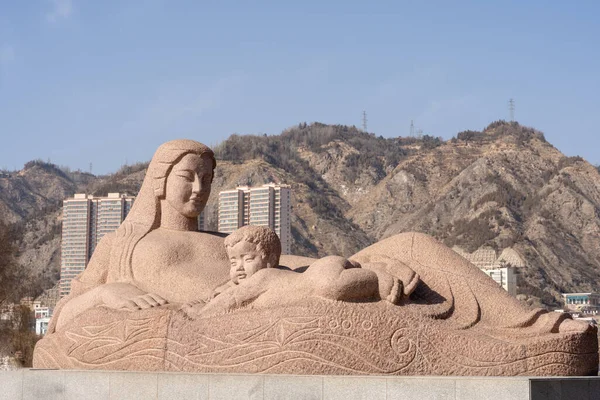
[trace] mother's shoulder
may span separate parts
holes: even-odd
[[[196,239],[201,237],[202,239],[207,240],[223,241],[223,240],[228,234],[218,232],[202,231],[184,231],[169,229],[161,228],[157,228],[152,230],[145,235],[145,238],[158,238],[179,237],[183,238],[192,237]]]
[[[175,249],[181,253],[200,251],[204,252],[213,248],[216,252],[224,251],[223,242],[223,234],[216,234],[207,232],[191,231],[178,231],[167,229],[163,229],[159,228],[151,231],[145,237],[141,239],[136,247],[136,252],[140,251],[152,253],[162,252],[166,249]]]
[[[224,238],[228,236],[230,234],[228,233],[219,232],[213,231],[200,231],[198,232],[204,234],[221,238]]]

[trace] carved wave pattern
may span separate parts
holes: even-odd
[[[184,320],[180,313],[168,311],[128,314],[110,318],[108,323],[86,325],[68,330],[62,340],[53,344],[63,347],[69,360],[59,361],[63,368],[164,370],[177,371],[217,372],[375,374],[388,375],[449,373],[476,375],[504,374],[509,375],[547,373],[549,367],[565,372],[578,361],[584,361],[591,355],[549,352],[526,352],[522,344],[507,341],[467,340],[462,331],[442,333],[430,320],[415,320],[401,328],[397,322],[371,313],[339,313],[323,312],[316,315],[306,315],[310,310],[304,309],[286,316],[276,315],[265,317],[265,311],[244,313],[244,318],[225,316],[216,320],[201,320],[193,322],[195,331],[190,330],[190,320]],[[58,353],[45,346],[49,355]],[[97,322],[107,319],[92,318]]]
[[[281,372],[295,363],[312,366],[322,371],[334,371],[338,373],[371,373],[388,374],[393,373],[409,365],[414,360],[415,352],[411,345],[396,353],[391,351],[389,342],[376,343],[366,339],[373,331],[375,324],[370,319],[355,320],[340,318],[332,318],[326,315],[308,317],[304,316],[273,318],[267,323],[228,334],[218,338],[204,334],[197,336],[194,342],[182,348],[180,343],[169,343],[170,353],[166,356],[173,359],[173,364],[183,365],[186,370],[206,370],[268,372]]]
[[[128,362],[135,360],[143,360],[150,365],[161,365],[164,357],[165,340],[164,329],[155,329],[161,326],[165,326],[168,321],[166,314],[155,317],[116,320],[105,324],[83,326],[79,329],[66,331],[65,335],[70,343],[66,353],[71,360],[88,368],[99,367],[110,368],[111,364],[122,364],[124,359]]]
[[[381,332],[377,322],[367,318],[360,319],[329,316],[325,314],[313,316],[295,316],[254,319],[255,323],[247,323],[245,327],[232,326],[231,321],[197,321],[199,329],[191,334],[189,328],[185,330],[177,330],[178,314],[170,322],[172,316],[166,313],[144,318],[114,318],[108,323],[79,326],[66,331],[61,344],[67,344],[66,354],[72,365],[88,368],[120,369],[134,360],[146,369],[205,371],[230,371],[277,372],[297,363],[324,371],[335,371],[339,373],[371,373],[388,374],[396,372],[413,362],[416,352],[413,345],[400,345],[401,337],[390,332],[387,340],[377,340]],[[224,334],[229,326],[232,332]]]

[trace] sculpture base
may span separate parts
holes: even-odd
[[[34,355],[34,367],[43,368],[194,372],[267,373],[319,375],[404,375],[505,376],[527,375],[548,376],[596,375],[598,370],[598,352],[596,330],[591,327],[584,332],[562,333],[542,333],[537,326],[518,328],[490,329],[481,323],[466,329],[457,324],[453,330],[449,320],[440,321],[420,316],[417,308],[399,307],[384,303],[349,303],[311,299],[303,305],[268,309],[243,310],[207,319],[191,320],[180,311],[166,307],[135,312],[117,312],[103,308],[96,308],[78,317],[61,331],[48,335],[37,344]]]
[[[481,377],[407,377],[255,375],[164,373],[110,371],[36,370],[24,370],[0,372],[0,398],[13,399],[88,399],[92,400],[139,399],[185,399],[192,398],[213,400],[258,399],[304,399],[343,400],[366,399],[378,400],[411,399],[503,400],[580,399],[596,399],[600,390],[600,377],[581,378]]]

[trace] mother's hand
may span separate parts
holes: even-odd
[[[156,294],[146,292],[128,283],[110,283],[101,286],[99,295],[101,300],[101,304],[110,308],[117,309],[138,310],[161,306],[167,303],[167,300]]]

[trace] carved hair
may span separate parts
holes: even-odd
[[[204,158],[209,158],[212,163],[213,176],[211,174],[211,184],[214,174],[214,170],[216,166],[216,162],[213,151],[209,148],[201,143],[190,140],[181,139],[165,143],[158,148],[152,160],[155,164],[152,176],[152,184],[155,196],[161,199],[165,196],[166,181],[167,177],[174,165],[182,159],[186,154],[196,154]]]
[[[197,154],[212,161],[213,176],[216,163],[213,151],[203,144],[192,140],[182,139],[167,142],[161,145],[155,153],[149,165],[140,191],[127,217],[116,232],[115,242],[111,250],[110,263],[112,267],[109,271],[109,279],[115,281],[130,281],[134,278],[131,263],[133,251],[138,242],[151,231],[159,227],[161,218],[160,199],[164,198],[167,178],[172,168],[187,154]]]
[[[271,267],[274,267],[278,265],[281,252],[281,243],[276,233],[270,228],[263,226],[257,226],[247,225],[238,229],[225,238],[224,243],[227,248],[235,246],[238,243],[243,241],[255,244],[258,251],[262,253],[265,258],[273,261]]]

